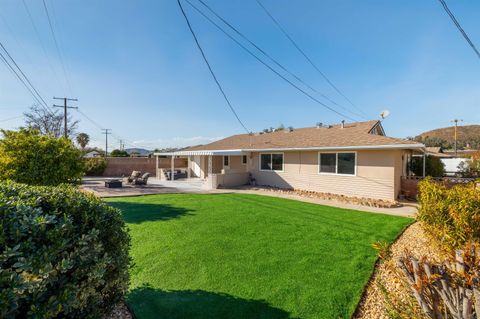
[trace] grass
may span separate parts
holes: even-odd
[[[336,208],[271,197],[241,194],[166,194],[137,197],[106,199],[115,207],[122,209],[132,237],[131,255],[134,263],[131,273],[131,290],[126,300],[138,318],[350,318],[373,269],[377,254],[370,244],[376,241],[391,242],[412,219]]]

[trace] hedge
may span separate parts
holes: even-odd
[[[63,185],[54,187],[40,186],[31,186],[10,182],[0,182],[0,318],[32,317],[39,318],[65,317],[70,318],[98,318],[107,313],[122,299],[128,287],[129,280],[128,269],[130,261],[128,254],[130,239],[125,224],[119,211],[107,205],[95,196],[81,192],[71,186]]]
[[[420,207],[418,211],[417,219],[421,221],[424,229],[444,248],[448,250],[461,248],[465,244],[469,242],[480,242],[480,192],[475,183],[470,183],[466,185],[457,185],[450,188],[443,183],[435,182],[429,178],[419,182],[419,199]]]
[[[95,158],[84,158],[85,170],[85,175],[88,176],[101,176],[105,170],[107,166],[107,161],[105,158],[101,157],[97,157]]]

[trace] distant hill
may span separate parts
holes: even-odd
[[[151,151],[146,149],[140,148],[128,148],[124,150],[130,155],[135,154],[133,155],[140,156],[145,156],[145,157],[152,153]]]
[[[449,149],[453,148],[454,142],[454,126],[451,127],[441,128],[425,132],[415,137],[415,140],[422,142],[427,146],[432,147],[441,147],[445,149]],[[469,147],[475,149],[480,149],[480,125],[466,125],[464,126],[459,126],[457,130],[458,148],[465,148]]]

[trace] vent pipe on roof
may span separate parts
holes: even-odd
[[[343,129],[345,126],[345,120],[342,120],[341,123],[341,128]]]

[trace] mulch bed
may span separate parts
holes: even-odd
[[[407,249],[410,253],[417,258],[424,256],[432,262],[441,262],[446,258],[435,246],[427,236],[421,226],[420,223],[416,222],[406,229],[404,232],[390,248],[391,257],[384,260],[378,263],[373,276],[367,286],[354,318],[359,319],[375,318],[384,319],[391,318],[389,311],[401,309],[403,314],[407,313],[422,319],[423,315],[411,293],[409,287],[405,285],[402,274],[396,265],[397,261],[404,253]]]

